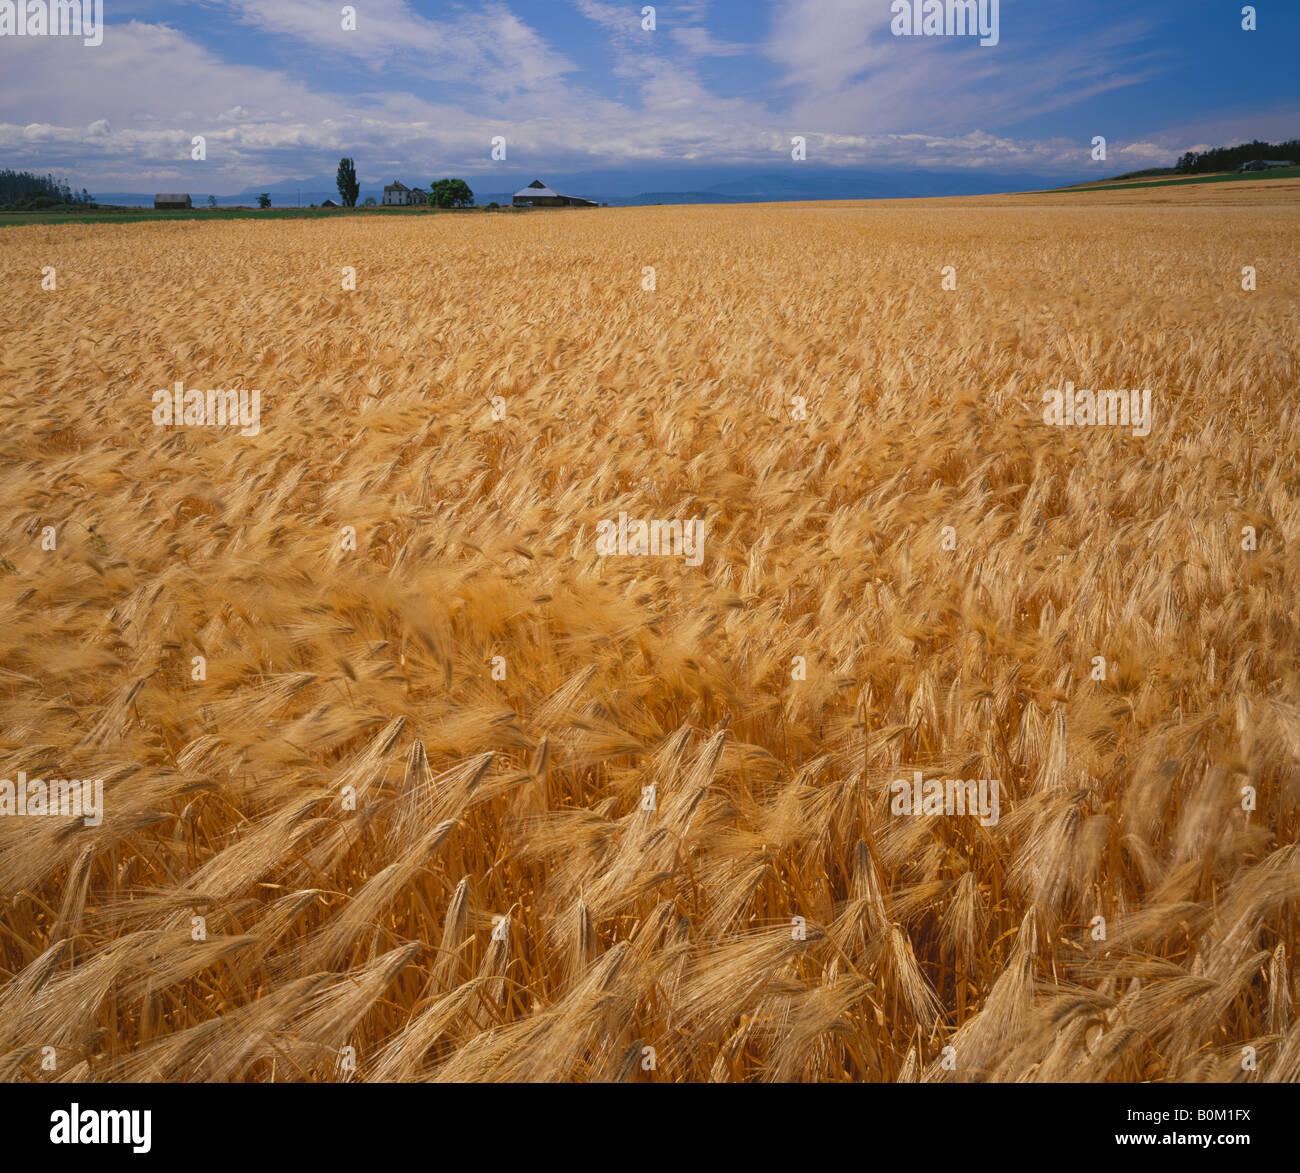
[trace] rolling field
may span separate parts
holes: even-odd
[[[1300,847],[1300,261],[1300,180],[937,201],[620,209],[533,214],[10,227],[0,260],[0,780],[102,779],[102,818],[19,810],[22,788],[0,786],[0,1080],[1289,1081],[1300,1079]],[[1044,393],[1074,388],[1150,390],[1150,427],[1046,423]],[[156,423],[155,391],[258,389],[256,426]],[[898,811],[897,787],[916,775],[997,783],[997,816]],[[603,553],[620,517],[684,525],[677,553]]]

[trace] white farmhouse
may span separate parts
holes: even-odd
[[[425,194],[416,189],[414,191],[395,179],[394,183],[384,186],[382,202],[383,206],[409,206],[426,202]]]

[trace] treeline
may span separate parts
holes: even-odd
[[[0,208],[12,211],[28,211],[64,206],[74,207],[94,206],[93,197],[84,188],[78,193],[65,182],[57,183],[52,175],[40,176],[30,172],[0,169]]]
[[[473,207],[474,193],[462,178],[443,178],[432,183],[426,197],[427,205],[442,208]],[[342,157],[339,163],[336,175],[336,183],[342,206],[349,208],[356,207],[359,191],[359,184],[356,173],[354,158]],[[368,196],[364,206],[373,206],[376,200]]]
[[[1272,144],[1258,140],[1232,147],[1218,148],[1199,153],[1190,151],[1182,155],[1175,167],[1176,172],[1182,174],[1199,174],[1237,170],[1244,164],[1255,159],[1290,160],[1300,162],[1300,139],[1294,139],[1276,144]]]

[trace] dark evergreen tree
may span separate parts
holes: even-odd
[[[83,188],[80,193],[73,191],[66,180],[60,183],[52,175],[40,176],[29,172],[4,169],[0,171],[0,207],[6,207],[12,210],[29,210],[64,205],[75,206],[93,203],[93,197]]]
[[[340,160],[336,178],[336,182],[342,204],[346,207],[355,207],[359,191],[359,184],[357,180],[353,158],[345,157]]]

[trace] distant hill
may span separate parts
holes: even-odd
[[[1074,187],[1082,187],[1097,183],[1111,183],[1142,179],[1173,176],[1179,173],[1172,166],[1164,168],[1153,168],[1128,172],[1113,176],[1095,180],[1090,180],[1080,184],[1070,185]]]
[[[493,201],[508,205],[514,193],[539,175],[558,189],[615,206],[899,198],[994,194],[1056,187],[1061,179],[1034,174],[961,171],[834,170],[793,163],[786,170],[747,175],[738,169],[712,175],[698,168],[669,173],[648,170],[568,173],[540,168],[481,176],[465,175],[480,206]],[[258,193],[269,192],[274,207],[284,208],[339,199],[332,176],[313,176],[250,185],[235,194],[217,194],[217,206],[255,205]],[[105,203],[152,207],[154,192],[103,192],[96,197]],[[206,205],[209,193],[171,180],[165,185],[170,190],[188,191],[197,207]],[[381,201],[383,184],[361,184],[359,203],[369,196]],[[408,184],[427,183],[431,175],[420,175],[413,167],[396,176]]]
[[[804,200],[904,198],[991,194],[1039,189],[1044,185],[1044,178],[1036,175],[980,172],[882,171],[800,172],[797,168],[789,172],[758,175],[708,185],[711,192],[753,200]]]
[[[1043,189],[1054,184],[1043,176],[1004,173],[907,171],[818,171],[796,167],[787,172],[726,178],[687,190],[649,189],[632,196],[600,193],[567,180],[557,182],[561,188],[615,205],[731,203],[910,198],[992,194]],[[510,202],[510,193],[477,193],[475,198],[481,203],[489,201]]]
[[[1300,163],[1300,139],[1294,139],[1275,144],[1256,140],[1231,147],[1216,148],[1202,152],[1186,152],[1177,162],[1175,170],[1181,174],[1198,175],[1238,170],[1243,164],[1255,159],[1285,159]]]
[[[643,192],[626,202],[630,204],[642,205],[653,204],[693,204],[750,202],[744,195],[730,195],[718,192],[706,191],[688,191],[684,192],[665,191],[661,192]],[[623,203],[620,199],[609,201]]]

